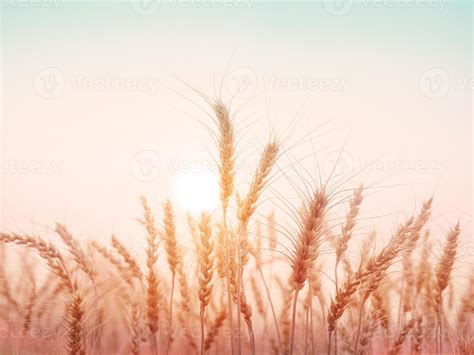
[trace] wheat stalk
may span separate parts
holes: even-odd
[[[179,262],[179,254],[176,233],[176,227],[174,211],[173,207],[169,199],[163,206],[164,212],[163,222],[164,226],[164,231],[163,236],[165,244],[165,250],[167,254],[167,258],[168,264],[170,268],[172,280],[171,284],[171,288],[169,306],[169,326],[170,334],[168,340],[167,350],[166,352],[168,355],[171,342],[171,337],[173,313],[173,299],[175,282],[176,270],[178,266]]]
[[[458,240],[460,233],[459,222],[448,234],[445,246],[444,247],[443,252],[440,258],[435,272],[436,288],[434,302],[437,318],[438,346],[438,351],[442,353],[442,346],[443,338],[441,316],[443,311],[442,298],[443,291],[445,290],[448,285],[450,278],[457,251]]]
[[[411,319],[410,321],[406,323],[401,331],[397,336],[394,342],[388,352],[388,355],[397,355],[400,351],[403,345],[408,334],[411,330],[413,327],[415,323],[415,319]]]
[[[161,297],[159,289],[160,283],[155,267],[158,257],[158,249],[159,245],[158,236],[158,232],[155,223],[154,217],[148,204],[145,197],[141,197],[141,202],[144,212],[144,219],[138,221],[146,228],[147,233],[146,238],[147,243],[146,252],[146,263],[147,271],[145,279],[146,283],[145,297],[146,301],[146,312],[147,326],[150,334],[153,350],[156,355],[158,351],[157,346],[157,333],[159,329],[159,324],[160,316],[159,312]],[[123,251],[121,253],[125,260],[132,267],[132,272],[136,277],[140,276],[140,280],[142,279],[141,272],[135,261],[130,259]],[[120,246],[117,250],[122,250]]]
[[[222,207],[223,228],[225,244],[226,264],[227,301],[229,317],[229,324],[231,331],[231,353],[234,355],[234,344],[235,342],[233,328],[233,306],[230,291],[230,246],[229,233],[227,229],[227,212],[230,198],[234,192],[235,166],[235,135],[234,126],[228,109],[221,100],[215,100],[212,107],[216,117],[217,126],[219,131],[218,148],[220,159],[219,171],[220,185],[220,195]]]
[[[213,256],[214,244],[212,238],[211,219],[209,215],[204,212],[201,216],[199,226],[200,235],[198,247],[199,265],[200,272],[198,296],[200,303],[201,334],[201,355],[204,354],[205,347],[205,343],[204,320],[206,307],[208,306],[213,288],[212,282],[214,271],[214,254]]]
[[[323,228],[326,211],[328,204],[328,199],[324,190],[317,190],[310,204],[304,214],[295,250],[291,260],[292,266],[292,275],[291,284],[294,291],[292,321],[292,325],[289,351],[291,355],[293,351],[296,319],[296,310],[299,291],[303,288],[308,278],[311,266],[317,255]]]

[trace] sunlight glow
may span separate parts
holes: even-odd
[[[218,206],[219,198],[219,185],[216,177],[210,173],[192,171],[182,174],[177,177],[174,187],[174,193],[175,199],[179,207],[189,212],[195,216],[203,211],[211,211]]]

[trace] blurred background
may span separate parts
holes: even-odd
[[[229,102],[239,131],[238,188],[244,194],[264,143],[272,136],[282,141],[284,151],[271,189],[267,190],[261,214],[274,210],[283,221],[287,216],[281,197],[298,208],[298,194],[328,178],[332,187],[340,186],[342,197],[362,182],[368,187],[361,220],[362,232],[375,228],[388,231],[434,194],[435,208],[432,224],[437,239],[459,219],[464,233],[461,253],[473,257],[472,236],[472,7],[470,1],[424,0],[349,0],[298,2],[237,0],[127,1],[2,0],[1,33],[2,86],[1,121],[1,230],[37,232],[57,221],[67,224],[78,237],[108,238],[112,232],[130,241],[142,232],[135,219],[140,216],[139,195],[146,195],[159,215],[161,202],[168,197],[176,203],[179,216],[216,207],[216,152],[211,131],[215,128],[209,106],[200,93]]]

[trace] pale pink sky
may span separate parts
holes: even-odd
[[[365,205],[366,225],[388,229],[432,194],[435,198],[434,227],[442,231],[460,219],[467,239],[472,235],[472,86],[470,29],[459,8],[448,4],[444,11],[425,9],[355,9],[345,16],[334,16],[319,8],[290,7],[288,17],[278,11],[271,15],[261,6],[243,9],[161,7],[153,16],[141,16],[125,5],[106,8],[65,3],[58,9],[43,9],[39,17],[33,9],[5,9],[13,16],[4,15],[2,53],[2,166],[1,225],[3,229],[28,230],[59,221],[68,224],[79,236],[107,236],[114,232],[126,238],[139,232],[135,219],[140,213],[138,196],[144,193],[157,208],[166,197],[172,197],[176,176],[191,169],[216,171],[208,151],[214,152],[212,139],[202,123],[213,125],[211,120],[198,106],[209,108],[184,82],[212,96],[222,87],[222,97],[228,102],[241,83],[245,89],[235,95],[233,103],[243,136],[240,147],[241,181],[248,182],[258,152],[271,131],[283,140],[285,149],[297,144],[281,162],[281,168],[300,159],[309,170],[316,166],[307,134],[311,131],[323,177],[328,175],[341,148],[341,162],[337,169],[345,178],[355,171],[364,170],[345,186],[353,187],[361,182],[379,188],[371,190]],[[282,176],[273,186],[289,200],[297,196]],[[295,117],[298,121],[290,136],[286,136]],[[269,201],[264,210],[273,208]]]

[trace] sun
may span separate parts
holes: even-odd
[[[178,206],[194,215],[197,215],[204,211],[211,211],[218,207],[219,199],[219,187],[217,177],[210,173],[193,171],[181,174],[176,178],[174,186],[174,194],[175,200]]]

